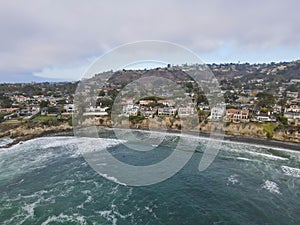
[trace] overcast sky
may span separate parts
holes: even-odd
[[[54,0],[33,1],[29,0],[20,1],[8,0],[0,2],[0,82],[15,81],[26,81],[46,79],[79,79],[84,71],[95,58],[120,45],[130,42],[144,40],[161,40],[173,42],[184,46],[196,52],[204,62],[252,62],[290,61],[300,58],[300,4],[298,0],[271,1],[255,0],[248,1],[236,0],[186,1],[172,0],[127,1],[122,0],[116,1],[93,0],[81,1],[72,0],[68,1]]]

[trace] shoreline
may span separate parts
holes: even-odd
[[[219,141],[224,142],[232,142],[237,144],[239,143],[244,144],[248,144],[259,145],[259,146],[275,148],[280,148],[288,150],[299,151],[300,153],[300,143],[292,142],[284,142],[276,140],[260,138],[256,137],[252,137],[233,135],[224,134],[222,140]],[[210,138],[210,133],[204,132],[192,131],[190,131],[183,134],[190,135],[195,137],[204,138]],[[176,130],[167,130],[166,132],[170,134],[181,134],[181,132]],[[156,130],[154,129],[150,131],[157,132],[163,132],[160,130]],[[103,129],[109,130],[113,130],[114,128],[110,128],[106,127]],[[133,130],[137,130],[135,131],[144,130],[142,129],[130,129]],[[125,129],[123,128],[115,128],[117,129]]]
[[[269,139],[254,137],[243,136],[235,135],[230,135],[224,134],[221,142],[225,142],[229,141],[237,144],[240,143],[258,145],[265,147],[278,148],[296,151],[300,151],[300,144],[295,142],[287,142]],[[72,127],[70,128],[64,128],[60,130],[56,129],[50,130],[45,130],[40,133],[22,136],[15,139],[11,142],[5,145],[0,146],[0,150],[9,148],[17,144],[30,140],[41,137],[45,137],[50,136],[50,137],[61,136],[74,136],[74,132]],[[202,138],[210,138],[210,133],[204,132],[199,132],[195,130],[193,131],[185,132],[184,134]],[[102,130],[113,131],[114,128],[109,127],[103,126],[97,126]],[[181,134],[181,132],[176,130],[168,130],[164,132],[171,134]],[[148,131],[145,129],[131,129],[129,130],[144,131]],[[160,130],[155,130],[154,128],[153,132],[163,132]],[[129,129],[127,128],[115,128],[116,129]],[[9,136],[3,138],[11,139]]]
[[[26,141],[35,139],[40,137],[55,136],[59,136],[60,134],[64,134],[60,136],[73,136],[70,134],[73,134],[73,129],[71,128],[63,128],[60,130],[55,129],[51,130],[43,130],[42,132],[38,133],[30,134],[14,138],[12,138],[9,136],[4,136],[1,138],[5,138],[13,140],[13,141],[5,145],[1,146],[0,147],[0,152],[2,148],[3,149],[6,149],[18,144]]]

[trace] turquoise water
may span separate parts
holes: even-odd
[[[300,224],[300,155],[296,152],[281,151],[265,147],[246,144],[224,143],[220,152],[215,160],[205,172],[198,172],[198,165],[202,155],[201,151],[206,140],[199,139],[199,148],[185,167],[176,175],[165,181],[151,186],[135,187],[124,186],[113,182],[97,174],[86,162],[77,148],[76,139],[72,137],[45,137],[29,141],[22,144],[0,152],[0,224],[26,224],[30,225],[39,224],[126,224],[168,224],[172,225],[197,224]],[[102,143],[109,143],[109,151],[117,158],[147,164],[168,156],[172,150],[172,144],[156,148],[155,159],[147,156],[147,152],[129,153],[125,146],[120,143],[107,139],[111,136],[106,135]]]

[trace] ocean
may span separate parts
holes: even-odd
[[[77,147],[77,139],[73,137],[44,137],[31,140],[0,151],[0,224],[7,225],[33,225],[78,224],[147,225],[168,225],[245,224],[296,224],[300,224],[300,152],[259,145],[226,141],[222,145],[219,153],[211,165],[205,171],[199,172],[198,167],[207,138],[191,138],[191,141],[197,141],[198,145],[197,150],[188,162],[180,171],[170,178],[156,184],[144,186],[127,186],[114,182],[112,178],[107,179],[104,174],[100,175],[90,167]],[[107,133],[99,139],[113,156],[119,159],[128,159],[128,163],[148,164],[169,156],[172,152],[174,147],[173,139],[163,146],[155,146],[155,159],[148,156],[146,151],[129,152],[123,141],[115,141],[113,134]]]

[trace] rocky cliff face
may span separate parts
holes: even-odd
[[[300,143],[300,133],[297,131],[292,132],[284,131],[272,131],[271,138],[265,128],[265,124],[252,123],[240,124],[231,123],[230,125],[226,126],[221,125],[219,129],[221,129],[225,134],[229,135],[250,137],[259,138],[267,138],[281,141],[292,142]],[[171,118],[166,118],[164,120],[151,119],[151,123],[149,123],[149,120],[144,120],[137,122],[126,120],[121,121],[118,125],[117,123],[116,126],[124,127],[128,127],[138,129],[148,129],[150,124],[150,129],[163,129],[180,130],[183,125],[180,120],[176,120]],[[196,127],[188,126],[193,130],[199,130],[202,132],[210,132],[213,128],[212,129],[213,124],[210,122],[206,123],[202,123]]]
[[[22,126],[10,131],[10,137],[13,138],[17,138],[27,136],[39,136],[48,133],[53,133],[65,131],[72,129],[72,127],[67,123],[63,123],[65,124],[61,124],[58,126],[45,126],[41,127],[29,128],[29,129],[23,126]]]
[[[68,131],[72,130],[72,126],[71,126],[67,123],[63,123],[57,126],[38,126],[33,128],[29,128],[25,125],[17,127],[17,128],[5,131],[0,133],[0,136],[9,136],[9,137],[14,139],[14,141],[3,147],[7,148],[20,142],[24,141],[43,136],[48,134],[61,132]]]
[[[273,129],[271,138],[266,130],[266,124],[249,123],[245,124],[236,124],[232,123],[228,126],[222,125],[221,128],[225,134],[237,136],[253,137],[258,138],[267,138],[280,141],[300,143],[300,133],[296,130],[292,131],[280,130],[277,131]],[[158,118],[146,119],[138,121],[130,121],[127,119],[120,120],[117,124],[113,124],[109,117],[105,118],[97,119],[90,119],[86,120],[84,126],[90,126],[92,125],[110,127],[114,126],[117,127],[128,127],[136,129],[171,130],[178,130],[183,129],[184,123],[177,119],[166,117],[164,119]],[[67,123],[63,123],[57,126],[39,126],[32,128],[30,128],[24,125],[19,127],[1,131],[0,133],[0,137],[7,136],[15,139],[13,143],[10,143],[8,147],[17,143],[21,141],[24,141],[52,133],[56,133],[65,131],[69,131],[74,128]],[[195,131],[198,130],[209,133],[213,128],[213,124],[210,122],[204,123],[204,122],[194,127],[189,124],[188,127]]]
[[[268,132],[265,127],[266,124],[249,123],[245,124],[235,124],[233,123],[228,126],[224,128],[225,134],[231,135],[242,136],[250,137],[263,138],[267,138],[282,141],[300,143],[300,133],[297,131],[292,132],[286,131],[275,131],[277,130],[272,131],[272,133],[271,138],[268,133]]]

